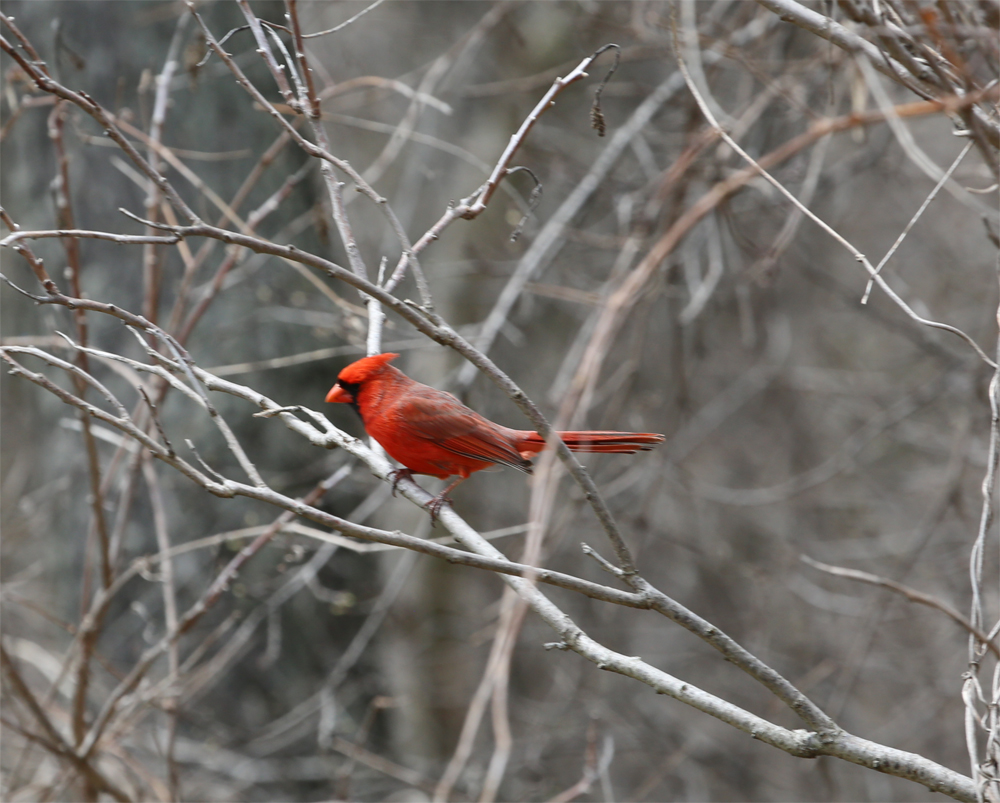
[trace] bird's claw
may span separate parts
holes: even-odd
[[[432,526],[435,524],[442,508],[447,504],[451,504],[451,500],[445,494],[440,494],[432,499],[427,505],[427,509],[430,513]]]
[[[392,496],[395,498],[398,484],[402,479],[408,479],[412,480],[413,472],[405,468],[392,470],[388,475],[388,478],[392,485],[391,490]]]
[[[427,508],[431,516],[432,525],[435,524],[442,508],[447,504],[451,504],[451,500],[444,492],[435,497],[428,503]],[[401,480],[406,479],[412,480],[413,472],[409,469],[402,468],[392,470],[386,477],[391,483],[392,491],[392,495],[395,496],[398,485]]]

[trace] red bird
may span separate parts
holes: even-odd
[[[430,503],[429,509],[433,518],[448,500],[447,494],[472,473],[498,463],[510,466],[530,474],[533,467],[528,457],[545,449],[545,440],[535,432],[510,429],[487,420],[463,404],[453,395],[416,382],[389,364],[398,354],[386,353],[363,358],[344,368],[326,397],[327,402],[349,403],[360,415],[365,429],[404,469],[394,472],[394,481],[417,474],[424,474],[443,479],[456,474],[458,478]],[[665,440],[662,434],[606,431],[558,432],[569,449],[575,452],[628,453],[649,449]]]

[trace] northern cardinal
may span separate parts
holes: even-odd
[[[400,478],[422,473],[442,479],[457,475],[456,479],[428,505],[433,519],[448,500],[447,494],[472,473],[498,463],[507,465],[530,474],[533,467],[528,457],[545,449],[546,441],[536,432],[511,429],[489,421],[461,403],[455,396],[414,381],[389,364],[399,354],[385,353],[360,359],[344,368],[326,397],[326,401],[350,404],[360,415],[365,429],[404,468],[393,473],[394,488]],[[628,453],[650,449],[665,440],[662,434],[606,431],[573,431],[557,433],[573,452]]]

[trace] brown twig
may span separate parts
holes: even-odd
[[[50,77],[43,62],[35,58],[29,61],[4,38],[0,35],[0,48],[14,59],[41,90],[73,103],[95,119],[110,138],[116,142],[142,173],[152,180],[185,218],[193,222],[200,220],[172,187],[163,175],[158,173],[138,152],[116,126],[111,116],[95,101],[87,93],[71,91]],[[0,13],[0,20],[10,28],[12,24],[6,15]]]
[[[147,455],[143,463],[143,472],[149,493],[157,545],[161,559],[159,560],[164,607],[164,622],[167,633],[176,630],[178,622],[178,610],[174,578],[174,567],[171,555],[166,508],[153,460]],[[179,775],[175,757],[175,750],[178,720],[177,697],[169,694],[161,701],[167,716],[167,730],[164,754],[167,771],[167,782],[171,800],[179,800]],[[175,641],[168,649],[168,670],[171,676],[177,677],[180,659],[178,646]],[[161,437],[167,442],[161,430]]]
[[[507,174],[514,156],[537,121],[546,110],[555,104],[555,100],[568,86],[589,76],[587,70],[597,57],[609,47],[618,47],[610,45],[601,48],[583,60],[565,76],[557,78],[525,119],[519,128],[512,136],[483,187],[476,191],[459,215],[466,219],[473,219],[483,212],[496,190],[499,183]]]
[[[650,607],[702,637],[736,664],[761,682],[814,727],[822,731],[835,727],[829,718],[775,671],[761,662],[723,633],[644,581],[607,564],[615,576],[636,584],[639,595]],[[280,409],[259,394],[213,377],[199,370],[199,376],[208,388],[233,392],[270,410]],[[517,575],[550,583],[556,579],[552,572],[518,564]],[[211,491],[220,495],[250,495],[241,487],[227,483],[229,494],[205,485]],[[318,433],[303,426],[293,426],[296,430],[315,441],[323,442]],[[411,542],[404,545],[427,552],[429,542],[418,542],[419,546]],[[465,563],[467,558],[447,555],[449,561]],[[341,439],[341,446],[357,449],[350,441]],[[380,534],[383,543],[404,544],[400,541],[388,541]],[[314,513],[308,516],[322,523],[328,522],[316,518]],[[291,424],[286,414],[282,414],[287,424]],[[438,556],[446,556],[448,552],[438,552]],[[156,455],[162,459],[167,459],[162,455]],[[474,560],[470,565],[478,565]]]
[[[255,251],[283,257],[318,269],[353,286],[391,308],[425,334],[440,343],[455,349],[484,372],[519,406],[542,436],[548,438],[552,436],[552,428],[536,406],[518,386],[492,362],[445,323],[434,323],[407,303],[388,293],[384,289],[329,261],[290,246],[280,246],[262,239],[224,230],[203,223],[190,226],[174,227],[156,223],[156,228],[170,231],[182,237],[209,236],[231,244],[242,245]],[[613,545],[623,568],[634,569],[632,559],[619,530],[592,479],[564,444],[560,440],[556,445],[558,457],[569,467],[569,472],[584,489],[586,496]],[[149,331],[152,324],[141,317],[128,313],[113,305],[84,299],[70,299],[60,294],[54,284],[45,275],[49,297],[30,296],[40,303],[57,303],[67,306],[77,305],[110,314],[143,331]],[[168,342],[175,342],[154,326]]]
[[[570,787],[549,799],[548,803],[570,803],[581,795],[588,792],[599,775],[596,737],[597,733],[595,723],[592,719],[588,726],[584,762],[584,770],[580,779]]]
[[[81,612],[89,605],[93,544],[96,536],[98,560],[102,585],[106,589],[111,583],[113,568],[110,556],[110,539],[105,514],[105,497],[102,485],[100,461],[89,418],[78,410],[88,464],[92,517],[86,541],[86,555],[81,586]],[[64,139],[65,101],[57,101],[49,118],[49,134],[54,146],[57,164],[57,173],[54,185],[58,224],[64,230],[75,230],[68,157]],[[80,660],[73,704],[73,732],[77,745],[85,734],[87,693],[89,687],[90,655],[92,644],[88,642]],[[82,296],[81,275],[82,267],[78,239],[71,235],[65,235],[61,240],[66,254],[68,278],[73,296]],[[88,339],[86,313],[82,310],[76,310],[73,316],[78,340],[86,346]],[[77,393],[85,398],[87,384],[81,376],[74,375],[73,380]],[[75,359],[84,375],[89,371],[86,352],[77,352]],[[10,235],[17,238],[20,232]]]
[[[949,604],[940,599],[888,578],[858,570],[835,566],[817,561],[803,553],[799,559],[811,567],[835,576],[853,580],[888,589],[907,598],[911,601],[939,610],[949,617],[977,639],[1000,659],[1000,650],[996,643],[996,636],[992,638]]]
[[[103,773],[92,765],[87,756],[80,756],[66,743],[21,676],[1,642],[0,644],[0,665],[6,678],[13,688],[16,695],[26,706],[45,733],[45,746],[57,756],[68,762],[93,787],[110,795],[117,801],[125,803],[131,798],[103,775]]]
[[[336,735],[331,742],[331,748],[368,767],[429,793],[433,792],[433,783],[424,776],[417,772],[401,766],[357,745]]]
[[[855,260],[861,263],[872,279],[911,319],[920,324],[952,333],[968,343],[985,363],[995,367],[995,363],[982,349],[971,336],[954,326],[925,318],[914,311],[888,284],[866,257],[840,233],[820,218],[768,173],[763,159],[759,162],[748,155],[719,124],[705,99],[690,76],[679,48],[675,47],[678,63],[690,90],[706,119],[724,141],[749,163],[752,170],[764,178],[786,197],[802,212],[851,253]],[[1000,87],[992,87],[993,95],[1000,94]],[[891,109],[885,119],[893,113]],[[981,100],[984,93],[978,93]]]
[[[793,0],[757,0],[758,3],[782,18],[817,35],[850,53],[861,52],[876,69],[922,97],[930,99],[930,91],[935,85],[924,82],[923,87],[908,69],[873,44],[834,20]],[[995,120],[990,120],[986,113],[975,105],[981,99],[963,105],[961,109],[970,111],[972,117],[983,131],[994,148],[1000,146],[1000,128]],[[973,92],[965,97],[979,93]]]
[[[649,671],[647,665],[637,659],[630,659],[610,651],[604,652],[600,645],[595,645],[565,617],[560,618],[560,612],[539,595],[532,582],[517,583],[518,591],[557,631],[564,640],[560,644],[573,648],[603,668],[608,668],[648,682],[659,691],[663,690],[705,710],[719,701],[704,697],[699,697],[697,687],[692,691],[673,683],[674,679],[664,675]],[[746,729],[759,727],[765,741],[780,743],[783,749],[797,750],[799,754],[819,754],[823,752],[840,755],[870,766],[878,766],[885,756],[890,756],[889,760],[901,760],[905,766],[899,772],[900,774],[911,773],[905,777],[919,777],[921,772],[929,770],[936,773],[936,769],[913,761],[914,757],[892,753],[883,754],[879,752],[879,746],[866,745],[852,739],[833,728],[823,733],[821,738],[814,739],[801,735],[802,731],[786,731],[769,727],[770,723],[762,723],[738,710],[726,709],[721,717],[724,721],[739,722],[737,726]],[[284,408],[284,412],[278,412],[279,408],[268,400],[260,405],[261,397],[246,393],[241,397],[258,404],[269,413],[279,415],[285,423],[291,426],[290,418],[299,422],[293,428],[305,435],[305,430],[310,430],[309,438],[311,442],[326,446],[340,442],[323,422],[322,417],[302,409]],[[130,426],[141,429],[148,441],[138,440],[154,450],[158,459],[168,458],[165,462],[176,458],[162,429],[155,430],[150,426],[138,427],[139,416],[133,414],[133,418],[130,422],[119,410],[115,417],[104,411],[104,415],[112,418],[123,425],[117,426],[107,418],[101,418],[102,422],[107,423],[129,436],[136,437]],[[234,392],[235,386],[227,387],[196,371],[194,366],[179,358],[175,360],[168,358],[157,362],[156,367],[161,368],[165,371],[182,371],[189,374],[193,396],[189,395],[196,404],[200,404],[203,397],[207,403],[207,396],[201,393],[201,386],[212,391]],[[263,497],[261,488],[240,483],[233,484],[219,475],[205,475],[211,483],[215,483],[213,492],[221,496],[238,495],[246,495],[250,498],[272,501]],[[35,298],[42,303],[55,303],[72,308],[75,303],[84,301],[82,294],[73,292],[68,296],[62,296],[41,269],[35,271],[49,295]],[[426,322],[427,315],[421,316],[420,311],[392,299],[391,292],[384,302],[408,321],[422,320]],[[433,332],[441,338],[440,342],[448,341],[453,333],[445,324],[431,316],[427,331]],[[120,711],[112,713],[113,720],[104,732],[105,736],[94,737],[103,744],[106,743],[109,734],[115,734],[115,729],[124,726]],[[520,575],[507,571],[508,575],[530,580],[541,579],[538,575],[540,570],[533,570],[527,565],[528,572]],[[656,602],[655,591],[649,591],[649,596],[644,596],[638,592],[629,596],[639,598],[646,604],[652,598]],[[627,573],[620,569],[608,564],[617,578],[627,579]],[[946,780],[961,791],[967,791],[960,781],[948,776]],[[694,627],[706,635],[710,635],[711,626],[706,623],[704,628],[700,623],[695,623]],[[329,271],[328,267],[299,258],[298,263],[303,265],[310,264],[314,267]],[[107,314],[114,314],[114,308],[109,306],[104,308],[87,308]],[[481,355],[475,354],[473,349],[470,358],[477,360],[477,365],[487,364]],[[78,409],[90,415],[92,410],[99,410],[96,405],[84,407],[77,405]],[[363,285],[353,284],[372,298],[384,298],[369,294],[369,288]],[[461,351],[464,346],[460,340],[453,340],[449,344]],[[736,653],[732,653],[738,663],[742,661],[741,667],[747,663],[744,657]],[[164,383],[163,388],[174,387],[163,375],[157,375]],[[491,374],[495,381],[501,383],[507,378],[498,374]],[[46,385],[39,381],[41,385],[51,392],[58,394],[52,387],[55,383]],[[185,227],[178,227],[175,221],[170,220],[168,227],[177,230]],[[469,534],[465,543],[476,545],[477,541]],[[185,260],[185,266],[189,271],[195,260]],[[171,465],[179,470],[184,471],[182,462]],[[141,704],[141,699],[144,695],[140,693],[136,698],[135,706]],[[516,392],[516,387],[510,382],[506,390]],[[193,473],[186,474],[197,482],[201,479]],[[493,559],[499,564],[505,563],[500,556]],[[158,686],[152,693],[161,694],[163,689]],[[176,640],[164,649],[169,649],[177,644]],[[194,472],[198,472],[198,468],[187,464]],[[305,420],[296,419],[296,415],[301,415]],[[401,262],[409,257],[404,253]],[[406,316],[407,311],[413,314],[411,318]],[[219,242],[224,241],[219,238],[210,241]],[[271,253],[260,249],[257,253]],[[135,326],[137,321],[133,321],[128,325]],[[188,233],[182,236],[199,236]],[[67,401],[66,396],[60,396],[63,401]],[[148,324],[152,320],[147,317],[145,320]],[[296,59],[300,55],[297,46]],[[89,405],[77,395],[76,398]],[[115,582],[116,589],[122,588]],[[754,735],[758,735],[758,731],[753,730]],[[214,238],[214,234],[206,235]],[[150,355],[154,361],[158,359]],[[78,305],[77,309],[85,308]],[[383,291],[388,289],[383,285]],[[380,305],[383,300],[377,300]],[[243,392],[237,390],[234,394]],[[655,607],[655,603],[648,606]],[[829,738],[829,742],[822,741]],[[300,92],[300,98],[304,95]],[[502,571],[498,568],[494,571]]]
[[[306,153],[340,170],[357,185],[358,190],[371,200],[387,219],[395,235],[402,245],[404,257],[408,257],[413,250],[405,231],[384,197],[375,191],[349,163],[332,155],[329,151],[306,140],[274,107],[247,78],[232,58],[221,47],[195,9],[193,2],[188,2],[189,11],[199,23],[209,45],[225,63],[233,73],[237,80],[250,94],[279,124]],[[266,40],[261,40],[266,49]],[[334,178],[333,185],[337,184]]]
[[[599,666],[639,680],[796,755],[832,754],[856,763],[888,769],[892,773],[933,785],[962,799],[972,800],[966,789],[971,782],[923,758],[874,744],[834,729],[817,735],[783,729],[649,666],[640,659],[621,655],[592,640],[534,588],[536,581],[548,572],[531,567],[519,567],[519,571],[527,580],[508,574],[508,580],[529,603],[560,635],[560,644],[581,653]],[[159,459],[171,465],[215,495],[224,497],[243,496],[277,505],[349,535],[374,538],[434,553],[442,547],[415,539],[420,544],[410,544],[403,534],[377,532],[339,519],[279,495],[269,489],[210,477],[167,450],[125,419],[119,419],[73,396],[41,375],[33,374],[18,364],[4,348],[0,354],[17,373],[37,383],[66,402],[87,409],[90,414],[143,443]],[[146,650],[116,690],[106,700],[80,750],[83,756],[91,755],[123,697],[135,687],[163,651],[190,629],[219,596],[232,576],[233,561],[194,605],[180,618],[177,629]],[[364,458],[387,477],[389,465],[352,439],[337,435],[332,429],[325,434],[281,411],[285,423],[317,443],[334,436],[337,443]],[[450,508],[441,511],[441,519],[462,543],[478,552],[477,558],[503,559],[499,553],[466,526]],[[212,389],[232,392],[275,412],[281,409],[255,391],[211,378],[199,371],[199,379]],[[405,480],[400,489],[419,502],[430,497]],[[234,559],[236,567],[241,566],[253,544]],[[625,574],[622,569],[613,569],[619,577]],[[172,370],[184,371],[178,362]],[[313,420],[321,424],[322,418],[314,415]]]
[[[185,344],[199,321],[204,315],[221,290],[226,277],[241,255],[236,249],[232,249],[224,257],[211,281],[208,289],[185,320],[177,334],[178,343]],[[254,233],[257,227],[288,198],[292,191],[307,175],[310,166],[307,165],[287,178],[280,188],[248,215],[244,228],[247,233]]]

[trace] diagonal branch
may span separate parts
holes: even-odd
[[[892,590],[913,602],[928,606],[940,611],[957,623],[1000,658],[1000,650],[997,646],[995,636],[992,638],[980,628],[975,625],[952,606],[940,599],[888,578],[862,571],[835,566],[817,561],[805,554],[799,557],[805,564],[834,576],[841,577]]]
[[[80,756],[67,744],[39,703],[20,674],[6,650],[0,641],[0,667],[18,698],[23,701],[35,719],[45,732],[48,746],[57,756],[69,762],[89,783],[113,797],[117,801],[126,802],[132,800],[129,796],[110,781],[96,768],[91,763],[86,756]]]
[[[787,730],[654,667],[639,658],[626,656],[597,643],[537,589],[537,580],[552,574],[533,567],[518,567],[517,571],[505,570],[503,579],[560,635],[556,647],[573,650],[600,668],[631,677],[789,753],[804,757],[831,755],[916,781],[963,800],[975,800],[973,781],[919,756],[864,740],[833,727],[814,732]],[[63,401],[81,408],[128,435],[141,441],[157,458],[174,467],[213,494],[223,497],[241,496],[267,502],[351,536],[397,544],[425,552],[443,554],[448,548],[398,533],[387,533],[347,522],[302,502],[285,497],[269,488],[211,479],[147,436],[127,419],[116,418],[71,395],[44,377],[28,373],[1,347],[0,355],[21,374],[59,396]],[[261,545],[263,535],[240,553],[215,580],[199,601],[180,618],[176,628],[147,650],[105,702],[78,753],[84,757],[91,755],[125,695],[133,691],[160,655],[187,632],[218,599],[240,569]],[[382,476],[390,474],[388,462],[330,426],[325,434],[284,412],[279,412],[285,423],[315,441],[328,439],[362,458]],[[479,557],[511,566],[504,556],[463,521],[452,509],[444,508],[439,516],[459,543]],[[269,411],[282,409],[256,391],[213,378],[196,368],[207,388],[235,393]],[[431,496],[405,479],[399,486],[404,495],[423,505]],[[640,578],[611,566],[614,574],[638,584]],[[665,608],[662,597],[656,603]]]
[[[808,217],[851,253],[855,260],[861,263],[872,279],[911,319],[923,325],[952,333],[966,341],[986,364],[996,368],[996,363],[987,355],[974,339],[963,331],[951,325],[925,318],[916,313],[889,285],[877,270],[861,252],[842,235],[814,213],[767,171],[762,159],[760,163],[752,158],[719,124],[702,95],[691,78],[679,48],[674,46],[679,66],[692,93],[703,115],[711,126],[728,145],[749,163],[755,174],[759,174],[787,198]]]

